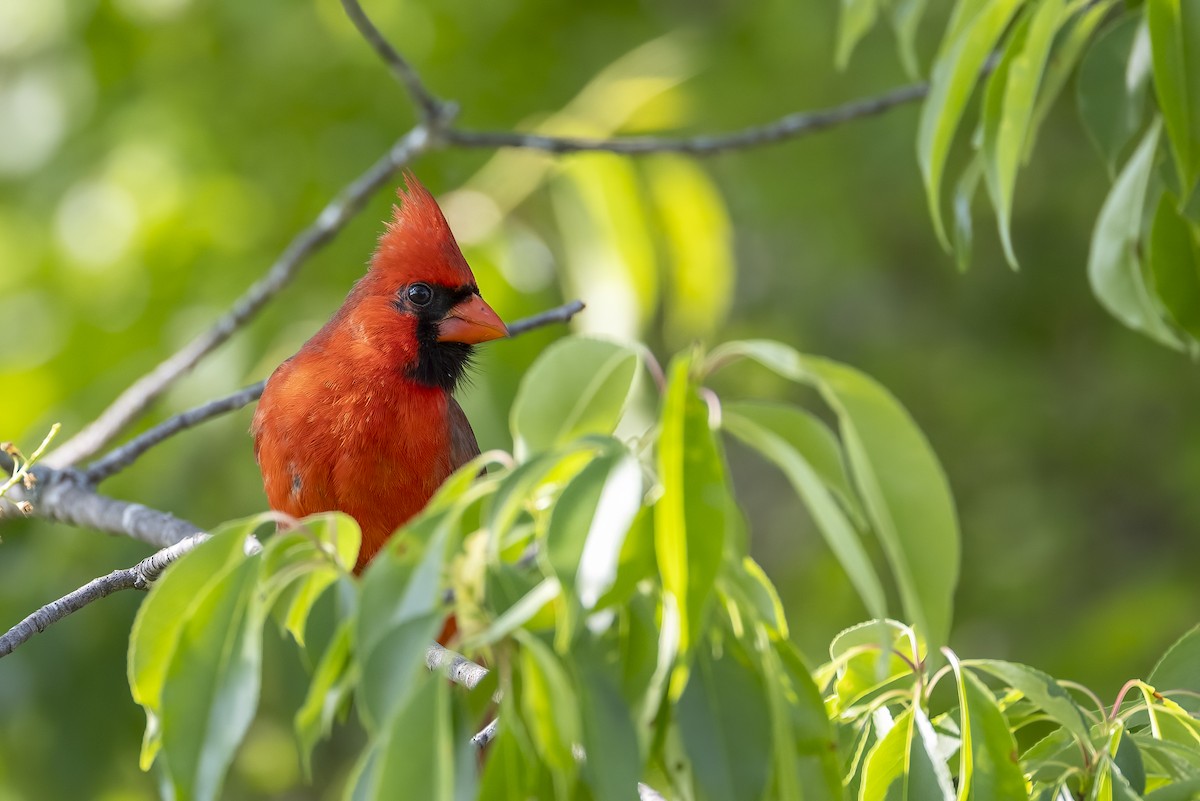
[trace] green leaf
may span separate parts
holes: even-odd
[[[874,26],[878,12],[876,0],[840,0],[840,10],[835,60],[836,65],[839,70],[845,69],[856,45],[867,32]]]
[[[311,546],[314,562],[302,577],[288,587],[282,599],[284,627],[301,647],[305,647],[305,629],[313,606],[328,587],[341,577],[348,576],[355,566],[361,541],[361,532],[356,521],[348,515],[334,512],[306,518],[296,534],[304,537]],[[271,576],[265,575],[263,580],[268,580]]]
[[[533,455],[589,434],[611,434],[621,415],[630,392],[639,360],[638,354],[632,349],[607,341],[569,336],[550,346],[526,373],[514,401],[510,419],[516,458],[523,462]]]
[[[805,801],[840,801],[844,796],[836,739],[826,707],[813,678],[812,671],[793,643],[783,640],[766,645],[766,632],[760,630],[756,650],[762,654],[762,671],[772,712],[772,726],[776,726],[776,714],[783,715],[782,728],[787,734],[782,737],[777,728],[774,736],[777,753],[776,771],[791,773],[803,789]]]
[[[992,191],[1001,241],[1007,261],[1015,268],[1017,263],[1011,240],[1011,213],[1016,177],[1031,129],[1034,104],[1057,32],[1067,19],[1067,0],[1041,0],[1029,13],[1027,31],[1023,36],[1012,35],[1004,56],[1003,103],[999,119],[989,124],[986,117],[984,146],[985,172],[990,178],[988,184]]]
[[[997,678],[1007,686],[1017,690],[1064,728],[1081,743],[1089,742],[1089,724],[1080,708],[1070,696],[1053,678],[1042,672],[1024,665],[998,660],[971,660],[964,662],[964,666],[985,672]]]
[[[613,680],[605,673],[590,663],[576,662],[577,682],[585,759],[582,768],[583,777],[596,801],[624,801],[631,798],[630,788],[635,787],[641,774],[642,760],[639,752],[637,733],[633,725],[629,708]]]
[[[985,801],[1026,798],[1024,773],[1017,758],[1017,746],[1007,721],[990,690],[969,670],[964,670],[960,678],[963,701],[964,741],[969,727],[972,771],[970,779],[970,798]]]
[[[953,204],[954,222],[954,251],[959,271],[965,273],[970,263],[973,240],[973,221],[971,207],[978,188],[979,180],[983,173],[983,159],[978,155],[970,161],[957,182]]]
[[[393,539],[403,539],[403,547],[387,547],[376,556],[363,576],[362,593],[355,637],[356,649],[361,670],[359,707],[368,730],[384,732],[412,689],[414,677],[425,671],[425,653],[447,615],[442,605],[441,573],[450,530],[457,522],[457,514],[451,510],[421,515]]]
[[[729,563],[730,569],[725,572],[724,579],[727,591],[734,593],[739,603],[744,604],[745,608],[739,607],[738,614],[743,616],[750,612],[753,613],[752,621],[763,625],[774,639],[787,639],[788,629],[784,609],[775,587],[761,567],[749,555],[742,558],[740,569],[736,567],[736,563]]]
[[[831,641],[830,654],[833,662],[838,665],[833,695],[829,700],[830,707],[838,712],[867,703],[886,689],[894,688],[900,681],[915,682],[912,665],[923,659],[925,652],[921,643],[913,641],[914,633],[911,628],[892,620],[883,619],[864,622],[842,631]]]
[[[224,580],[244,559],[244,540],[262,523],[262,518],[256,517],[226,525],[214,531],[210,539],[170,566],[154,585],[139,608],[131,630],[127,666],[128,679],[133,699],[145,708],[147,724],[140,760],[141,769],[148,770],[161,744],[162,687],[184,625],[194,609],[207,595],[212,586]]]
[[[1150,37],[1155,91],[1165,122],[1180,181],[1181,197],[1189,197],[1200,173],[1200,4],[1192,0],[1147,0],[1146,11]]]
[[[854,585],[870,615],[874,617],[886,617],[886,604],[883,587],[854,525],[844,510],[857,507],[842,461],[841,450],[835,438],[816,418],[800,410],[780,405],[730,404],[723,408],[722,425],[729,432],[767,457],[785,473],[797,493],[804,501],[827,542]],[[835,499],[835,494],[844,501],[840,506]]]
[[[946,161],[968,100],[978,83],[981,70],[1015,14],[1022,6],[1021,0],[987,0],[982,3],[959,3],[960,8],[978,9],[976,13],[963,11],[959,17],[951,22],[934,65],[929,93],[922,108],[917,141],[918,158],[924,180],[931,217],[939,240],[945,248],[949,248],[941,211],[941,184]]]
[[[953,801],[955,794],[949,771],[938,751],[937,735],[928,717],[919,704],[913,704],[902,712],[888,731],[872,748],[866,759],[859,798],[863,801],[885,801],[893,798],[926,801]]]
[[[905,409],[886,389],[861,372],[829,360],[806,356],[805,362],[813,384],[838,415],[854,481],[896,578],[906,614],[934,653],[948,638],[959,560],[959,538],[957,518],[947,479],[929,443]]]
[[[698,638],[707,601],[711,595],[723,554],[729,498],[722,457],[709,424],[708,408],[700,398],[690,379],[691,357],[679,356],[670,364],[663,407],[658,452],[658,471],[663,493],[655,505],[655,550],[665,592],[672,596],[680,613],[678,651],[685,656]],[[671,679],[671,697],[678,698],[687,680],[686,665],[680,662]]]
[[[425,673],[413,676],[410,681],[413,685],[390,722],[380,744],[373,785],[366,797],[378,801],[407,798],[434,801],[448,801],[473,797],[474,757],[467,732],[454,730],[450,685],[440,675]],[[465,787],[455,785],[465,778],[470,784]],[[469,763],[471,770],[459,769]]]
[[[641,507],[642,495],[642,478],[640,464],[627,450],[619,449],[599,456],[571,480],[561,493],[550,514],[545,537],[545,557],[569,596],[578,598],[584,610],[592,610],[600,598],[613,584],[626,535]]]
[[[573,776],[577,768],[571,746],[579,741],[581,734],[578,699],[568,673],[553,651],[535,636],[522,631],[516,634],[520,646],[518,667],[521,680],[519,698],[524,720],[539,754],[554,771]]]
[[[892,0],[891,22],[896,36],[900,59],[906,74],[910,79],[917,79],[921,73],[916,53],[916,40],[920,21],[926,5],[926,0]]]
[[[162,687],[162,747],[165,771],[176,799],[203,801],[219,798],[225,773],[254,716],[259,696],[264,609],[255,601],[260,561],[245,559],[213,585],[187,614]]]
[[[1116,22],[1101,33],[1089,47],[1081,63],[1077,83],[1077,104],[1086,131],[1113,175],[1128,145],[1141,129],[1145,113],[1146,75],[1130,70],[1131,58],[1142,29],[1141,15],[1132,15]]]
[[[1173,198],[1165,192],[1160,198],[1151,229],[1148,259],[1155,293],[1177,326],[1195,339],[1200,339],[1200,230],[1197,225],[1179,213]]]
[[[1172,347],[1181,347],[1180,341],[1162,320],[1154,306],[1146,285],[1138,252],[1139,237],[1148,184],[1154,161],[1161,125],[1156,120],[1119,175],[1103,205],[1091,241],[1088,269],[1089,278],[1094,293],[1103,305],[1122,323]]]
[[[354,684],[356,673],[352,666],[351,644],[354,624],[352,619],[345,619],[341,624],[322,656],[312,677],[305,700],[295,716],[294,725],[299,743],[302,768],[307,780],[312,780],[311,756],[318,741],[329,736],[336,715],[348,698]]]
[[[1154,667],[1147,681],[1160,692],[1168,692],[1172,690],[1184,690],[1200,694],[1200,624],[1189,631],[1169,648]],[[1180,695],[1175,700],[1182,706],[1194,712],[1200,709],[1200,699]]]
[[[898,584],[905,610],[935,653],[948,636],[953,592],[957,579],[959,559],[959,535],[955,511],[947,479],[928,442],[902,405],[883,387],[864,374],[840,363],[801,354],[781,343],[765,341],[732,342],[713,350],[705,364],[708,373],[740,357],[750,357],[788,378],[814,386],[838,416],[852,479],[864,504],[868,518],[882,544]]]
[[[537,584],[518,600],[497,617],[483,630],[469,638],[463,645],[464,650],[475,650],[495,643],[515,632],[543,609],[547,605],[560,596],[562,590],[559,580],[554,577],[547,577]]]
[[[742,664],[727,649],[719,658],[707,653],[707,649],[699,649],[690,680],[675,709],[676,717],[686,752],[692,764],[702,797],[710,801],[737,801],[760,798],[766,786],[771,750],[769,708],[761,678]]]

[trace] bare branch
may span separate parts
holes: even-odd
[[[469,689],[474,689],[488,673],[488,669],[481,666],[458,654],[435,643],[429,646],[426,655],[426,664],[429,670],[443,672],[449,679]]]
[[[205,533],[187,538],[144,559],[133,567],[118,570],[94,580],[65,596],[46,605],[27,617],[0,637],[0,658],[6,656],[18,647],[48,627],[87,605],[120,590],[131,589],[147,589],[167,566],[208,538]]]
[[[273,297],[289,284],[303,263],[336,235],[363,206],[372,194],[391,179],[400,168],[431,147],[427,127],[417,126],[396,142],[389,151],[334,197],[312,223],[294,238],[266,274],[246,291],[214,325],[129,387],[93,422],[46,457],[44,463],[59,468],[73,465],[99,452],[179,378],[249,321]]]
[[[87,467],[82,474],[87,482],[94,485],[126,468],[150,448],[175,434],[213,418],[239,409],[257,400],[261,395],[265,386],[265,379],[225,397],[219,398],[174,416],[110,452]],[[538,314],[516,321],[509,326],[510,337],[514,337],[540,327],[556,323],[567,322],[586,307],[582,301],[575,300]]]
[[[57,470],[38,465],[33,472],[39,481],[30,489],[18,485],[13,488],[17,499],[32,502],[32,516],[116,535],[128,536],[160,548],[173,545],[203,531],[195,524],[159,510],[98,494],[79,471]],[[0,458],[0,467],[6,462],[6,458]]]
[[[258,399],[267,383],[263,380],[227,396],[206,403],[179,414],[150,429],[92,463],[82,473],[89,484],[95,485],[127,467],[150,448],[175,434],[213,418],[242,408]]]
[[[432,129],[442,129],[450,122],[457,110],[454,104],[442,101],[429,90],[411,65],[387,40],[366,14],[357,0],[341,0],[344,11],[362,36],[390,68],[394,76],[405,88],[413,101],[420,109],[423,121]]]
[[[792,113],[773,122],[725,134],[672,137],[645,136],[605,139],[548,136],[543,134],[499,131],[472,131],[452,127],[443,133],[448,144],[469,148],[524,148],[559,154],[589,151],[597,151],[628,155],[640,155],[671,152],[700,156],[708,156],[727,151],[753,148],[802,137],[857,119],[881,114],[893,108],[920,100],[930,91],[927,82],[899,87],[878,96],[853,101],[827,109]]]
[[[575,300],[538,314],[514,322],[508,326],[509,336],[514,337],[540,327],[555,323],[567,323],[587,306],[580,300]]]

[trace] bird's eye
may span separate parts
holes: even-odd
[[[408,287],[407,294],[409,300],[415,305],[421,307],[428,305],[432,301],[433,293],[429,286],[423,283],[414,283]]]

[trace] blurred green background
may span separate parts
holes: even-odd
[[[933,241],[914,155],[915,105],[790,143],[697,160],[445,150],[421,158],[412,168],[439,195],[489,301],[510,320],[580,296],[590,305],[576,329],[646,340],[662,358],[690,341],[769,336],[860,367],[890,387],[929,435],[949,474],[961,516],[965,558],[952,644],[961,655],[1011,658],[1090,685],[1109,700],[1126,677],[1146,674],[1162,649],[1196,621],[1196,561],[1200,553],[1200,381],[1192,364],[1109,319],[1090,295],[1084,270],[1088,236],[1109,180],[1064,95],[1018,185],[1014,229],[1022,273],[1004,267],[991,221],[980,212],[974,266],[962,277]],[[0,383],[0,436],[32,449],[55,420],[69,437],[127,385],[204,328],[252,282],[333,193],[377,158],[415,119],[410,102],[344,18],[338,0],[0,0]],[[567,3],[539,0],[367,2],[366,8],[440,95],[461,102],[463,126],[593,134],[729,130],[798,110],[837,104],[906,82],[887,31],[872,32],[843,74],[832,69],[836,4],[721,0]],[[143,719],[124,683],[124,646],[139,596],[125,592],[68,619],[0,662],[0,799],[152,799],[154,779],[136,768]],[[383,191],[264,313],[160,401],[142,427],[263,377],[322,324],[363,269],[392,199]],[[832,634],[866,615],[784,480],[760,459],[730,444],[729,456],[758,557],[781,589],[796,638],[815,663]],[[266,508],[249,443],[249,408],[168,441],[102,489],[174,513],[206,526]],[[264,708],[229,782],[228,798],[336,798],[355,745],[350,729],[322,751],[314,786],[301,780],[288,726],[306,676],[289,643],[269,643]],[[140,544],[31,520],[0,526],[0,625],[9,626],[47,601],[149,552]],[[507,447],[506,414],[520,376],[557,330],[487,346],[464,402],[483,446]],[[792,397],[796,390],[749,366],[722,375],[715,389],[729,397]],[[937,4],[922,27],[926,64],[949,4]]]

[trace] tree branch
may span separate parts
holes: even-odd
[[[458,111],[455,104],[442,101],[429,90],[411,65],[387,40],[365,13],[358,0],[342,0],[343,9],[364,39],[390,68],[395,78],[404,86],[413,102],[420,109],[424,123],[432,130],[443,130]]]
[[[149,585],[160,576],[167,566],[208,538],[207,534],[197,534],[153,554],[132,567],[118,570],[92,581],[67,595],[44,606],[27,617],[0,637],[0,658],[6,656],[18,647],[48,627],[87,605],[120,590],[131,589],[148,589]]]
[[[291,282],[300,266],[344,228],[365,204],[369,196],[391,179],[400,168],[431,147],[428,128],[418,125],[401,138],[380,158],[332,199],[312,223],[295,237],[263,277],[246,291],[226,314],[204,332],[122,392],[97,419],[47,456],[43,463],[59,468],[73,465],[99,452],[179,378],[254,317],[261,308]]]
[[[805,136],[857,119],[878,115],[898,106],[924,99],[929,90],[928,82],[899,87],[878,96],[853,101],[826,109],[793,113],[772,122],[724,134],[708,134],[689,137],[667,137],[645,136],[605,139],[550,136],[534,133],[491,131],[472,131],[454,127],[447,129],[444,134],[448,144],[468,148],[524,148],[559,154],[589,151],[596,151],[627,155],[641,155],[659,153],[681,153],[696,156],[708,156],[727,151],[759,147]]]

